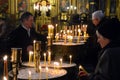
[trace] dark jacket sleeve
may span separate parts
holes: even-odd
[[[104,52],[101,56],[98,63],[96,68],[94,74],[91,74],[93,75],[88,77],[92,77],[88,80],[120,80],[120,48],[119,47],[117,48],[110,48],[104,51]]]
[[[105,50],[103,54],[101,56],[96,67],[95,72],[91,75],[89,76],[89,80],[111,80],[110,77],[109,70],[110,72],[110,61],[109,54],[107,50]]]

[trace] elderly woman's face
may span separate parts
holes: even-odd
[[[92,19],[93,24],[96,26],[100,23],[100,20],[96,18],[94,19]]]
[[[97,39],[98,37],[97,42],[99,43],[102,49],[103,48],[110,42],[110,40],[104,37],[97,31],[96,30]]]

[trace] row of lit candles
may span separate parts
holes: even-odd
[[[33,55],[33,51],[30,51],[29,54],[29,63],[33,62],[32,61],[33,56],[31,55]],[[51,62],[51,52],[48,52],[48,64],[52,63]],[[43,54],[44,58],[44,63],[46,66],[47,62],[47,54],[45,53]],[[72,61],[72,55],[69,56],[70,60],[70,65]],[[63,59],[61,57],[60,62],[62,64]]]
[[[8,58],[6,54],[3,58],[4,62],[4,75],[3,80],[8,80],[8,64],[7,66],[8,62],[7,64],[7,58]],[[63,59],[61,57],[60,59],[60,63],[58,62],[54,62],[54,69],[59,69],[60,66],[62,66]],[[82,70],[86,72],[87,74],[87,72],[80,64],[79,69],[79,71]],[[48,79],[48,70],[49,70],[47,66],[46,67],[46,79]],[[72,55],[69,56],[70,60],[70,65],[72,61]],[[29,79],[31,80],[31,71],[29,71]],[[41,71],[42,67],[40,66],[39,65],[40,74],[41,76]],[[46,58],[46,53],[44,53],[44,58]],[[45,61],[44,61],[46,65],[46,63],[46,59],[44,59]],[[57,72],[57,71],[56,70],[56,72]]]
[[[29,69],[28,74],[28,79],[31,80],[32,78],[32,73]],[[45,68],[46,72],[46,80],[48,80],[48,76],[49,68],[47,67]],[[41,80],[41,76],[42,68],[43,67],[39,66],[39,69],[40,73],[39,71],[40,77],[39,77]]]

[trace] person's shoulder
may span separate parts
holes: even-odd
[[[120,57],[120,47],[116,47],[114,48],[110,48],[106,49],[105,53],[112,56],[116,56],[115,55]]]
[[[15,29],[11,31],[11,34],[16,34],[18,33],[22,30],[22,26],[20,24],[18,27],[17,25]]]

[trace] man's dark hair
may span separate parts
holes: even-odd
[[[30,12],[26,12],[22,14],[20,19],[23,23],[23,21],[28,19],[30,17],[28,16],[33,16]]]

